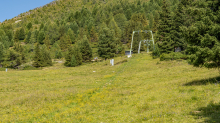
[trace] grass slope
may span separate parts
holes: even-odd
[[[0,71],[0,122],[220,122],[220,97],[220,86],[214,79],[219,76],[218,70],[210,70],[203,68],[195,68],[184,61],[169,61],[161,62],[157,59],[152,59],[150,55],[144,54],[135,55],[126,62],[116,65],[113,67],[109,66],[109,61],[89,64],[74,68],[67,68],[60,64],[42,70],[22,71],[15,71],[9,70],[8,72]],[[126,58],[125,57],[119,57],[115,59],[118,63]]]

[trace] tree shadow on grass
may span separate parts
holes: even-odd
[[[207,79],[197,80],[195,80],[188,83],[182,85],[184,86],[188,86],[199,85],[215,84],[220,84],[220,76],[216,77],[210,78]]]
[[[196,117],[196,119],[206,118],[205,119],[205,121],[203,122],[208,123],[220,123],[220,103],[216,104],[217,103],[210,102],[208,106],[207,104],[207,107],[202,107],[197,110],[199,111],[195,111],[191,112],[192,115]]]

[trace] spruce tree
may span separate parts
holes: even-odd
[[[68,48],[68,52],[65,58],[66,61],[65,61],[64,65],[69,67],[73,67],[73,65],[76,65],[77,66],[82,64],[82,56],[80,50],[76,44],[73,48],[72,46]],[[74,59],[73,57],[74,55]]]
[[[10,47],[10,43],[9,39],[7,35],[2,35],[4,36],[0,36],[0,42],[2,42],[5,48],[8,49]]]
[[[31,44],[34,44],[36,42],[36,38],[34,30],[31,34],[30,41]]]
[[[31,31],[29,31],[25,39],[25,43],[30,43],[31,35]]]
[[[70,28],[73,30],[76,35],[77,35],[78,31],[79,31],[79,27],[77,23],[74,21],[74,22],[70,24]]]
[[[29,22],[26,27],[27,27],[28,31],[29,30],[32,28],[32,24],[33,23]]]
[[[92,50],[88,40],[85,34],[83,37],[83,39],[80,45],[80,50],[82,54],[82,58],[84,62],[89,61],[91,60],[92,56]]]
[[[6,31],[6,35],[8,36],[10,42],[10,46],[13,46],[13,31],[14,30],[10,29]]]
[[[47,50],[47,46],[44,44],[42,47],[41,51],[42,59],[41,63],[43,67],[48,66],[52,66],[52,60],[50,54],[51,53]]]
[[[39,32],[36,28],[34,31],[35,41],[38,41],[38,38]]]
[[[32,65],[34,65],[32,66],[39,68],[37,67],[42,67],[43,66],[42,62],[43,60],[40,48],[40,44],[38,42],[37,45],[35,48],[35,52],[33,60],[34,60]]]
[[[41,23],[40,27],[39,31],[40,30],[44,29],[44,23]]]
[[[172,38],[174,41],[174,47],[181,47],[182,50],[185,50],[186,48],[186,44],[185,39],[184,39],[182,34],[181,27],[184,26],[185,20],[184,13],[185,15],[184,11],[184,7],[182,3],[180,2],[178,5],[177,10],[176,8],[175,13],[173,17],[173,25],[172,23],[173,27],[172,25],[173,28],[171,32],[172,34]]]
[[[189,14],[189,18],[193,18],[193,22],[189,25],[186,24],[186,25],[182,27],[182,31],[184,35],[184,37],[188,44],[187,48],[187,52],[190,57],[190,61],[193,65],[198,67],[200,66],[204,66],[210,68],[219,68],[220,66],[220,57],[219,52],[220,54],[220,47],[219,49],[220,43],[220,30],[220,24],[218,19],[213,19],[219,17],[219,6],[215,5],[220,5],[220,1],[213,1],[209,0],[211,1],[196,1],[192,3],[191,4],[191,10],[186,9],[191,12],[186,13]]]
[[[24,28],[21,28],[19,34],[19,40],[24,40],[25,38],[25,33]]]
[[[81,65],[83,60],[82,58],[82,54],[78,45],[79,44],[75,45],[74,45],[73,49],[74,47],[74,52],[73,53],[76,59],[77,63],[77,65]]]
[[[60,46],[61,50],[65,50],[69,47],[69,43],[66,38],[66,35],[65,35],[61,37],[60,40]]]
[[[44,42],[44,43],[47,47],[48,50],[50,48],[50,44],[49,35],[46,35],[46,36],[43,42]]]
[[[63,56],[63,54],[61,50],[59,45],[57,44],[59,43],[55,43],[51,48],[50,52],[51,50],[51,53],[54,53],[53,58],[58,59],[62,58]]]
[[[77,66],[77,62],[74,55],[73,55],[70,62],[70,67],[74,67]]]
[[[57,41],[59,40],[60,36],[59,29],[57,25],[55,24],[50,24],[48,28],[48,30],[46,34],[47,36],[48,34],[51,42],[51,46],[52,45]],[[46,25],[45,26],[46,28]]]
[[[0,36],[1,36],[5,35],[5,31],[4,30],[0,28]]]
[[[157,30],[159,23],[159,17],[160,19],[159,14],[156,10],[153,21],[152,31],[155,33],[157,32]]]
[[[94,26],[91,28],[90,35],[90,41],[93,42],[97,42],[98,41],[98,37],[96,32]]]
[[[3,43],[0,42],[0,50],[1,48],[0,53],[0,65],[1,63],[2,62],[4,61],[5,53],[5,49]]]
[[[20,58],[19,59],[19,63],[25,63],[27,59],[26,57],[25,50],[24,46],[23,46],[18,42],[16,43],[15,44],[13,49],[18,53],[19,53]]]
[[[22,64],[22,61],[21,54],[12,49],[9,49],[8,52],[7,59],[6,57],[7,61],[5,61],[4,65],[5,63],[5,67],[7,67],[18,68],[16,67]]]
[[[74,44],[76,41],[76,36],[74,32],[73,32],[71,28],[69,28],[67,34],[70,38],[71,39],[71,43]]]
[[[59,28],[60,37],[64,36],[65,32],[65,26],[63,25],[62,24]]]
[[[170,14],[169,7],[166,1],[167,0],[163,0],[162,12],[161,10],[160,15],[160,20],[158,28],[157,38],[158,48],[159,48],[161,53],[169,53],[173,51],[174,51],[174,44],[172,39],[171,39],[172,23],[172,19]]]
[[[116,42],[116,46],[117,45],[121,44],[121,31],[114,19],[115,18],[112,18],[109,23],[109,27],[108,25],[109,29],[114,30],[116,40],[115,44]]]
[[[127,19],[123,13],[121,13],[116,15],[115,14],[114,19],[120,29],[123,30],[125,27],[125,23],[126,25],[125,21],[126,23]]]
[[[115,41],[114,31],[113,31],[106,27],[104,27],[100,32],[99,36],[98,47],[98,52],[99,56],[105,59],[114,57],[116,52],[116,48]]]
[[[71,65],[71,61],[72,57],[74,54],[74,52],[73,47],[69,47],[68,50],[67,55],[65,57],[65,61],[64,65],[68,67],[72,66]]]
[[[17,29],[15,32],[14,39],[15,42],[19,42],[19,34],[20,30]]]
[[[68,44],[67,43],[68,47],[72,44],[72,41],[69,35],[66,35],[66,41]]]
[[[153,20],[153,16],[152,12],[149,16],[149,28],[152,29],[153,28],[154,18]]]
[[[63,55],[61,50],[56,50],[55,53],[55,57],[56,59],[60,59],[64,56]]]
[[[44,42],[45,36],[44,31],[40,31],[38,35],[37,41],[39,42],[37,43],[44,44]]]

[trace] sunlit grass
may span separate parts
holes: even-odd
[[[0,116],[0,122],[77,122],[201,122],[208,121],[212,122],[219,121],[212,117],[217,117],[220,99],[220,87],[218,83],[214,78],[219,76],[218,70],[201,68],[196,68],[190,65],[185,61],[170,61],[160,62],[159,59],[152,59],[150,55],[144,54],[135,55],[126,62],[111,67],[109,61],[96,62],[73,68],[68,68],[58,63],[51,67],[40,70],[20,71],[10,70],[6,73],[5,71],[0,71]],[[115,59],[115,63],[122,61],[126,57],[119,57]],[[214,107],[210,109],[210,105]],[[205,114],[202,110],[206,110]]]

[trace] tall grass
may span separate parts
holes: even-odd
[[[0,71],[0,118],[0,122],[219,122],[220,94],[218,80],[219,75],[218,70],[201,68],[196,68],[190,65],[185,61],[166,61],[160,62],[159,59],[152,59],[150,55],[146,54],[135,55],[126,62],[120,62],[125,60],[125,57],[117,57],[114,62],[121,63],[111,67],[109,61],[97,62],[73,68],[68,68],[58,63],[53,66],[42,70],[10,71],[8,72]]]

